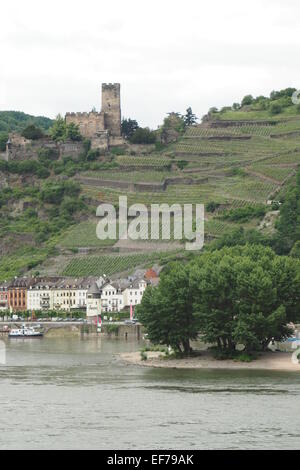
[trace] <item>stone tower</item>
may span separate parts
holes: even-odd
[[[110,84],[102,83],[102,108],[101,110],[104,114],[105,128],[109,130],[111,135],[115,137],[121,137],[121,115],[120,92],[120,83],[108,83]]]

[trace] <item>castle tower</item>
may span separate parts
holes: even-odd
[[[104,114],[105,128],[110,131],[110,135],[118,137],[121,136],[121,116],[120,93],[120,83],[108,83],[110,84],[102,83],[102,108],[101,110]]]

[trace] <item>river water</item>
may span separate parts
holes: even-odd
[[[300,373],[292,373],[256,371],[194,370],[156,369],[124,364],[118,358],[117,353],[137,350],[141,346],[138,342],[104,338],[81,340],[76,338],[70,339],[23,339],[6,340],[6,364],[0,366],[0,449],[77,449],[298,449],[300,445]]]

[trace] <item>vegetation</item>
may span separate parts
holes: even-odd
[[[172,347],[176,352],[190,353],[190,340],[196,338],[198,334],[198,323],[197,318],[193,314],[192,301],[192,293],[190,289],[189,274],[189,268],[183,264],[175,263],[167,270],[167,273],[162,273],[158,287],[148,287],[145,292],[142,299],[142,303],[136,307],[136,315],[141,322],[146,326],[149,340],[156,344],[164,344]]]
[[[46,132],[51,126],[53,121],[46,117],[39,116],[37,117],[17,111],[0,111],[0,132],[4,132],[8,133],[11,132],[22,132],[28,125],[32,125],[36,126]]]
[[[218,217],[223,220],[227,220],[235,222],[246,222],[254,218],[261,218],[265,215],[266,211],[266,207],[260,204],[255,206],[247,205],[241,207],[223,211]]]
[[[123,118],[121,124],[121,130],[122,136],[126,139],[131,139],[136,130],[139,128],[137,121],[129,118]]]
[[[41,129],[38,127],[32,124],[30,124],[22,131],[21,135],[27,139],[33,140],[37,140],[42,138],[44,135]]]
[[[6,144],[8,140],[9,137],[8,133],[4,132],[0,132],[0,151],[3,152],[6,150]]]
[[[73,259],[64,270],[62,274],[69,276],[76,276],[103,275],[104,272],[107,275],[127,271],[139,266],[145,266],[152,265],[154,261],[162,261],[162,262],[172,256],[172,252],[155,253],[147,254],[146,253],[126,255],[114,255],[92,256],[86,256]]]
[[[146,289],[141,305],[137,307],[137,316],[147,329],[149,339],[154,343],[170,345],[174,350],[187,354],[191,352],[190,341],[200,333],[204,341],[216,345],[218,351],[223,351],[234,354],[238,344],[244,345],[246,352],[264,350],[272,339],[281,340],[287,337],[291,332],[287,325],[291,321],[299,320],[300,299],[299,294],[300,272],[300,262],[295,259],[277,256],[271,249],[259,245],[253,246],[247,245],[206,252],[192,260],[189,264],[175,263],[169,266],[162,274],[158,287]]]
[[[215,117],[219,114],[220,115],[225,114],[228,119],[231,111],[238,113],[245,110],[248,112],[251,111],[260,113],[264,111],[271,116],[279,114],[287,108],[292,108],[297,115],[297,110],[291,99],[292,95],[297,89],[290,87],[279,91],[272,91],[269,97],[259,96],[255,98],[251,95],[247,95],[242,99],[241,104],[237,103],[233,103],[232,107],[226,107],[219,111],[215,108],[210,108],[208,115],[211,117]]]
[[[278,252],[285,254],[289,253],[300,239],[300,170],[299,168],[296,178],[296,185],[290,185],[284,197],[283,203],[280,207],[280,216],[276,224],[277,232],[275,240],[275,247]],[[292,252],[295,253],[297,248]]]
[[[53,140],[58,141],[64,141],[68,139],[75,141],[79,141],[82,140],[78,125],[72,122],[68,124],[66,123],[64,118],[60,115],[58,115],[55,120],[52,126],[49,130],[49,133]]]
[[[130,142],[133,144],[154,144],[156,140],[156,135],[154,131],[152,131],[148,128],[144,128],[138,127],[132,134],[130,138]]]

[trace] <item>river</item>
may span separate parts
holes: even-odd
[[[117,353],[137,350],[140,346],[139,342],[105,338],[91,339],[44,338],[6,340],[6,364],[0,365],[0,449],[7,449],[165,449],[296,449],[300,447],[300,373],[253,371],[151,369],[122,363],[118,358]]]

